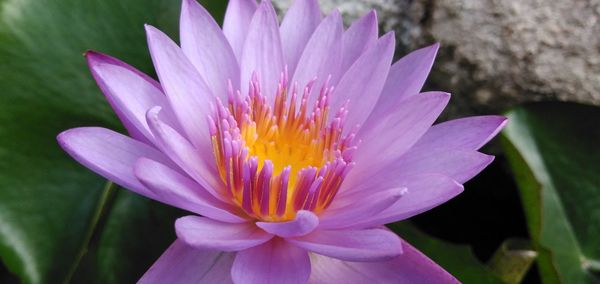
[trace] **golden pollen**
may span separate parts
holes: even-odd
[[[329,122],[328,98],[334,88],[325,83],[316,96],[313,106],[309,109],[309,100],[313,91],[313,81],[302,90],[299,107],[297,87],[294,87],[288,100],[287,77],[282,75],[272,106],[261,92],[257,77],[253,75],[248,94],[244,96],[230,88],[227,106],[217,99],[213,115],[209,117],[213,150],[220,176],[227,189],[227,193],[232,199],[248,215],[263,221],[284,221],[293,219],[299,210],[307,210],[319,213],[331,203],[352,165],[352,154],[356,148],[353,144],[354,133],[343,135],[343,124],[347,111],[343,106]]]

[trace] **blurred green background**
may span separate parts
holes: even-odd
[[[63,130],[78,126],[103,126],[124,131],[89,74],[82,54],[90,48],[119,58],[155,77],[146,45],[143,23],[156,26],[177,39],[180,2],[170,0],[0,0],[0,283],[134,283],[174,239],[173,221],[184,213],[118,188],[79,165],[59,149],[54,136]],[[598,107],[570,102],[548,102],[528,103],[520,102],[498,108],[455,108],[447,111],[445,118],[476,113],[505,113],[510,121],[500,138],[496,139],[483,151],[497,156],[496,161],[480,175],[465,185],[465,192],[450,202],[408,221],[391,225],[393,229],[465,283],[600,283],[600,112]],[[434,74],[425,89],[437,89],[450,79],[434,65]],[[220,22],[227,1],[201,1]],[[446,49],[442,40],[441,57],[447,56],[453,50]],[[528,260],[536,253],[534,268],[528,269]],[[399,45],[397,57],[402,56],[408,47]],[[456,97],[469,97],[468,90],[462,90]]]

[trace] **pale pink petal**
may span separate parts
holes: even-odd
[[[210,113],[210,104],[215,101],[210,89],[202,79],[195,68],[185,56],[181,50],[170,38],[160,31],[152,26],[146,25],[146,30],[151,56],[155,66],[158,76],[171,105],[187,137],[196,148],[210,151],[212,148],[210,140],[209,130],[207,117]]]
[[[344,230],[316,231],[306,236],[287,239],[290,243],[315,253],[339,259],[350,261],[379,261],[389,259],[397,256],[402,253],[401,240],[396,234],[386,229],[382,229],[374,228],[375,229],[353,230]]]
[[[343,198],[343,196],[334,200],[330,207],[321,214],[319,228],[322,229],[334,229],[348,227],[359,221],[366,216],[372,216],[384,210],[392,205],[406,193],[406,188],[392,188],[387,190],[367,191],[362,191],[360,196],[354,195],[350,198]]]
[[[281,42],[276,14],[270,1],[263,1],[259,6],[250,24],[247,36],[242,53],[241,61],[241,90],[244,95],[248,92],[250,80],[255,72],[258,75],[262,94],[268,98],[274,98],[284,67]]]
[[[287,65],[291,77],[295,74],[296,67],[306,45],[321,20],[321,14],[317,0],[296,0],[285,14],[280,29],[284,61]]]
[[[354,262],[344,261],[316,254],[311,254],[311,263],[313,268],[309,282],[313,284],[324,283],[339,283],[352,284],[375,283],[396,283],[403,284],[426,283],[459,283],[459,281],[441,267],[403,240],[402,242],[403,253],[400,255],[390,260],[378,262]]]
[[[336,77],[340,70],[342,47],[342,39],[343,27],[341,15],[335,11],[324,19],[317,28],[307,44],[298,63],[298,67],[291,82],[293,84],[298,84],[298,87],[303,88],[313,79],[317,79],[314,83],[313,94],[309,99],[308,105],[312,105],[317,96],[315,95],[321,88],[324,82],[328,80],[329,75]]]
[[[383,170],[395,173],[399,176],[408,176],[417,174],[434,173],[438,173],[449,177],[462,184],[476,175],[489,165],[495,157],[470,150],[461,150],[442,148],[413,148],[406,153]]]
[[[388,188],[392,186],[398,186],[407,187],[407,192],[396,203],[384,210],[374,215],[364,217],[353,224],[350,228],[364,228],[401,221],[431,209],[447,201],[461,193],[463,190],[463,186],[450,178],[440,174],[422,174],[418,175],[387,179],[374,176],[373,180],[360,187],[364,190],[377,190],[377,188]],[[359,199],[361,195],[356,192],[349,194],[343,198],[353,198],[352,195]]]
[[[353,63],[367,50],[376,44],[378,36],[378,25],[376,12],[374,10],[352,23],[352,24],[349,28],[343,35],[343,57],[341,70],[348,70]]]
[[[96,127],[81,127],[67,130],[58,135],[57,139],[61,147],[78,162],[100,175],[134,192],[156,200],[156,195],[139,182],[135,176],[133,168],[136,161],[141,157],[145,157],[159,161],[171,165],[167,158],[153,147],[108,129]]]
[[[260,245],[270,240],[273,236],[256,227],[254,223],[226,223],[199,216],[186,216],[176,220],[175,227],[178,238],[188,245],[198,249],[208,249],[222,251],[238,251],[243,250]]]
[[[240,61],[244,44],[252,18],[258,6],[256,0],[229,0],[228,6],[225,15],[223,25],[223,33],[228,40],[238,61]]]
[[[257,222],[256,225],[261,228],[267,232],[284,238],[302,236],[307,234],[311,232],[318,226],[319,222],[319,218],[313,213],[305,210],[301,210],[296,213],[296,216],[294,220],[283,222]]]
[[[246,250],[238,252],[233,264],[231,274],[234,282],[240,284],[305,284],[310,276],[311,270],[311,264],[308,254],[305,250],[291,245],[282,239],[278,238],[274,238],[269,242],[259,246]]]
[[[388,112],[375,123],[361,128],[357,137],[363,141],[354,156],[355,166],[344,183],[344,187],[354,187],[359,183],[366,180],[375,173],[383,169],[391,162],[395,160],[411,148],[432,125],[449,101],[450,95],[442,92],[427,92],[396,104],[393,111]]]
[[[149,77],[127,64],[109,56],[89,50],[85,55],[87,60],[88,65],[94,78],[110,104],[131,136],[137,140],[152,144],[153,138],[148,129],[145,119],[145,113],[147,109],[153,106],[167,106],[168,104],[159,84]]]
[[[498,134],[507,122],[506,117],[500,116],[475,116],[448,121],[432,126],[418,142],[413,147],[425,149],[430,148],[463,149],[466,150],[477,150]]]
[[[228,200],[223,191],[223,184],[218,178],[217,171],[206,161],[215,161],[208,151],[200,151],[193,147],[193,145],[174,129],[163,123],[159,117],[160,107],[150,109],[147,113],[147,118],[148,124],[161,150],[182,169],[205,189],[215,197],[223,201]]]
[[[235,257],[235,253],[229,253],[206,250],[199,250],[189,246],[177,239],[161,256],[143,276],[137,283],[142,284],[184,283],[233,283],[231,277],[231,268]]]
[[[230,81],[235,90],[239,89],[240,72],[237,60],[230,45],[219,26],[208,12],[195,0],[183,0],[180,24],[180,34],[181,48],[186,56],[196,68],[214,95],[223,99],[227,99],[228,81]]]
[[[145,158],[141,158],[136,163],[134,169],[136,177],[148,188],[156,195],[158,200],[167,204],[205,216],[223,222],[238,223],[247,222],[247,220],[234,213],[239,211],[236,207],[218,200],[211,195],[203,188],[194,181],[164,165],[158,162]]]
[[[431,69],[440,44],[436,44],[414,51],[403,57],[394,64],[390,70],[383,90],[374,112],[371,116],[375,119],[389,111],[393,111],[393,107],[397,102],[419,93],[427,78]]]
[[[340,80],[331,96],[331,109],[336,111],[342,107],[348,101],[347,107],[349,114],[346,119],[346,124],[348,129],[362,123],[367,119],[379,97],[389,70],[392,59],[395,46],[394,34],[391,32],[382,37],[377,44],[361,55]]]

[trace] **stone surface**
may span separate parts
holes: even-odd
[[[442,44],[437,60],[426,88],[451,91],[454,95],[448,115],[499,112],[513,105],[530,101],[550,100],[571,101],[600,105],[600,0],[378,0],[320,0],[323,10],[328,12],[337,7],[343,14],[347,23],[372,9],[378,10],[382,31],[395,30],[398,41],[398,57],[409,51],[438,41]],[[276,6],[285,10],[291,0],[275,0]]]

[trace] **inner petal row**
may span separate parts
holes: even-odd
[[[284,221],[293,219],[298,210],[308,210],[318,213],[329,206],[339,189],[345,177],[353,166],[352,155],[356,148],[353,142],[355,135],[354,130],[344,135],[343,128],[347,110],[344,106],[330,120],[328,99],[334,89],[326,81],[319,92],[313,92],[314,80],[299,92],[296,84],[289,93],[287,76],[282,74],[273,104],[262,94],[257,75],[252,76],[248,94],[244,95],[230,87],[228,93],[228,101],[226,105],[217,99],[213,112],[209,119],[210,131],[214,155],[220,176],[226,187],[226,194],[250,216],[263,221]],[[316,99],[311,109],[308,103],[312,93]]]

